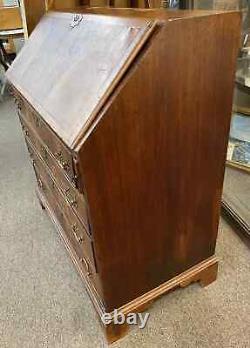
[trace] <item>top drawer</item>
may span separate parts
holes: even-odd
[[[49,127],[42,119],[36,111],[27,103],[22,100],[18,103],[18,108],[21,115],[25,120],[36,132],[46,145],[50,151],[54,156],[59,164],[63,169],[69,178],[72,183],[76,186],[76,177],[74,167],[73,158],[71,152],[61,140]]]

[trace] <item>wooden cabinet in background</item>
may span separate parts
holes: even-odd
[[[231,114],[234,73],[240,33],[240,16],[239,12],[221,13],[196,11],[130,10],[88,9],[75,14],[51,12],[43,18],[8,72],[8,77],[14,88],[17,99],[20,119],[38,183],[38,197],[60,232],[74,262],[83,279],[99,315],[118,309],[125,314],[139,310],[170,289],[200,280],[204,286],[215,280],[217,271],[215,252],[226,151]],[[114,341],[126,331],[124,326],[118,327],[111,323],[105,327],[109,342]]]

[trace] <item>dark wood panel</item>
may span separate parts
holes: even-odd
[[[113,97],[92,133],[83,145],[80,155],[90,209],[98,266],[103,283],[105,300],[109,310],[118,307],[208,257],[214,254],[216,241],[225,158],[231,112],[234,69],[239,40],[240,16],[237,12],[225,15],[170,21],[152,41]]]

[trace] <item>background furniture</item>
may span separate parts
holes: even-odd
[[[23,37],[24,32],[23,28],[23,24],[19,4],[17,1],[7,2],[7,4],[11,4],[13,6],[7,6],[2,0],[0,3],[0,67],[3,67],[0,71],[0,98],[2,99],[5,90],[6,84],[5,73],[14,59],[16,55],[16,51],[14,41],[15,38]]]
[[[250,171],[250,102],[250,41],[249,37],[250,19],[250,2],[247,0],[186,0],[180,0],[181,8],[191,8],[225,10],[240,9],[242,12],[242,28],[241,45],[237,65],[235,80],[234,102],[232,115],[231,126],[228,148],[223,192],[222,203],[223,212],[241,227],[240,228],[249,239],[250,235],[250,203],[248,194],[250,189],[249,175]]]
[[[248,6],[243,13],[242,37],[241,42],[241,49],[239,53],[235,82],[235,86],[234,101],[228,150],[227,159],[227,165],[225,175],[223,194],[222,206],[224,212],[240,226],[240,230],[250,239],[250,201],[249,197],[250,189],[250,105],[250,64],[249,25],[250,21],[249,8],[250,2],[244,1]]]
[[[172,0],[20,0],[21,10],[22,15],[23,19],[23,24],[25,32],[25,37],[27,38],[33,30],[39,21],[46,11],[51,10],[55,10],[70,9],[78,7],[103,7],[132,8],[158,8],[163,7],[176,6],[176,1]]]
[[[250,202],[250,177],[249,173],[240,168],[232,167],[232,168],[228,166],[226,169],[224,182],[223,197],[222,205],[227,214],[235,220],[241,228],[247,237],[250,238],[250,208],[249,210]]]

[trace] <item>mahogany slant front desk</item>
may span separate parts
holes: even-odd
[[[127,10],[89,9],[77,13],[51,12],[42,19],[7,74],[18,101],[18,112],[36,175],[38,187],[37,191],[42,207],[46,209],[59,232],[83,280],[100,317],[117,309],[124,314],[144,310],[148,304],[174,287],[187,285],[192,281],[200,281],[205,286],[216,279],[217,267],[215,252],[228,134],[230,124],[235,63],[239,44],[241,17],[239,12],[218,13],[205,11]],[[114,341],[126,333],[127,326],[112,323],[104,326],[109,343]]]

